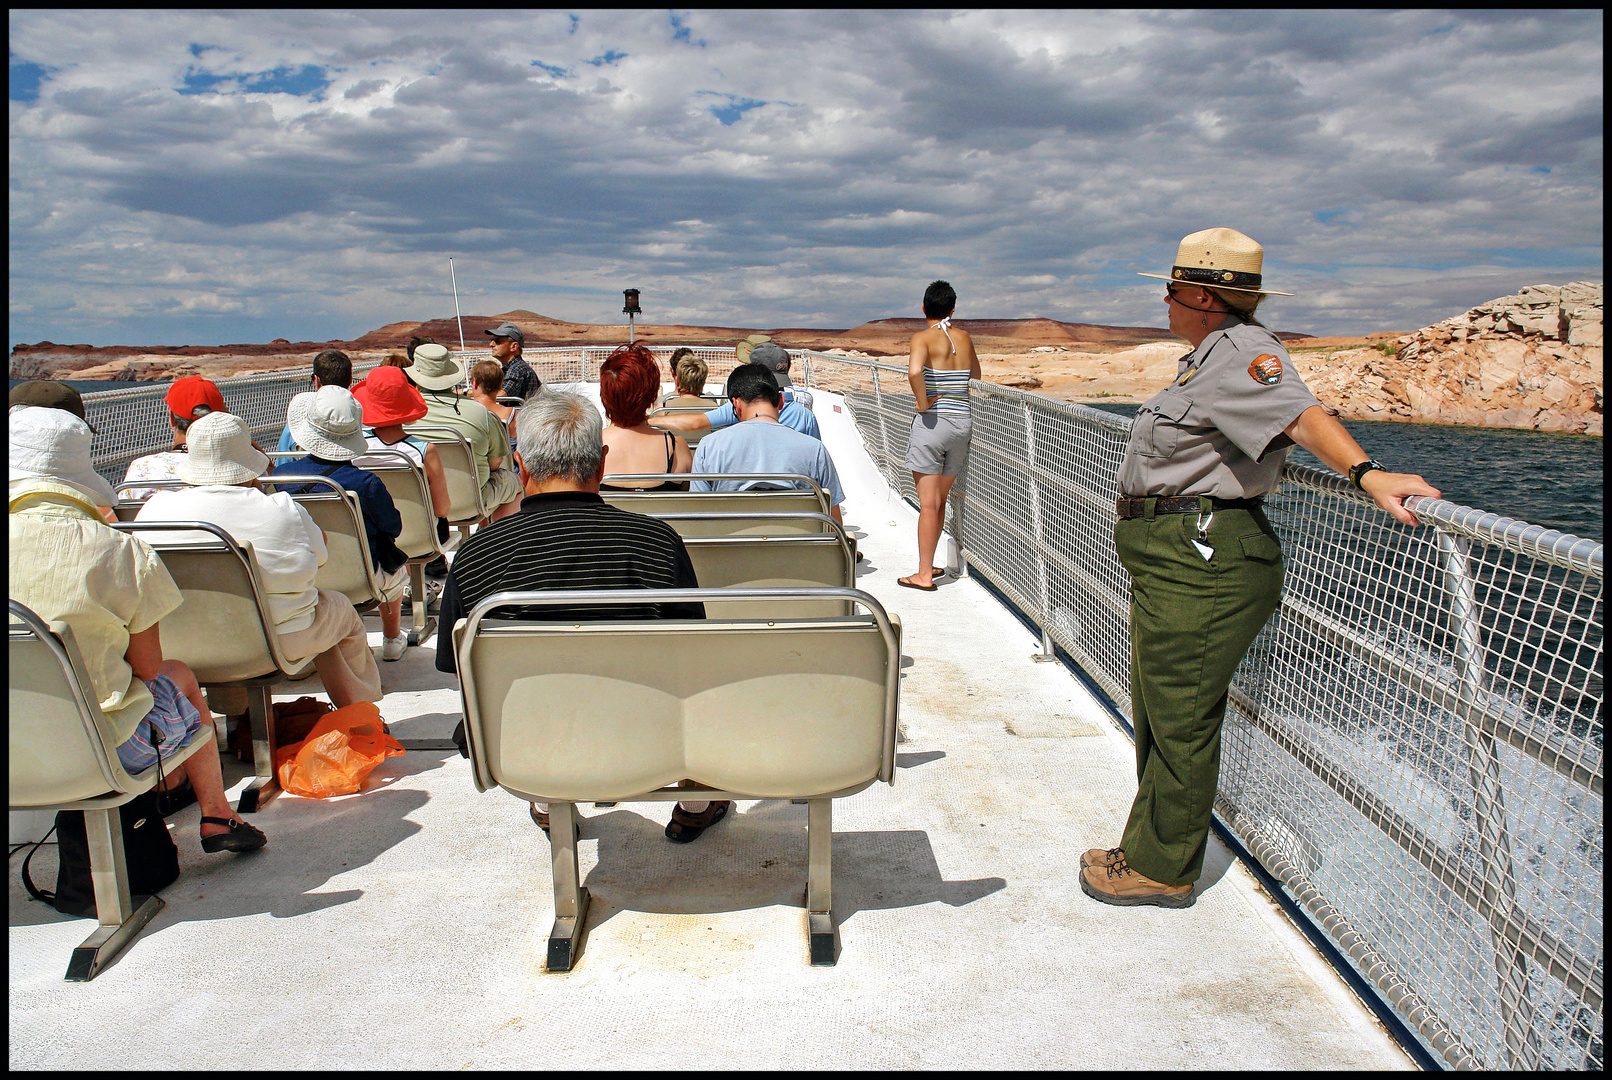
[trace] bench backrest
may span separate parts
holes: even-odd
[[[328,560],[316,571],[315,587],[343,593],[358,609],[381,599],[381,590],[376,575],[361,506],[356,493],[342,489],[337,482],[314,473],[306,476],[278,474],[262,476],[261,481],[266,492],[310,486],[315,490],[307,492],[290,491],[291,499],[305,509],[324,535]]]
[[[714,399],[703,399],[712,402],[707,406],[660,406],[649,410],[646,420],[653,426],[653,417],[667,415],[687,415],[707,412],[720,407],[728,402]],[[692,449],[697,447],[702,438],[710,434],[713,429],[706,428],[697,430],[679,430],[675,432]]]
[[[803,485],[800,489],[756,489],[741,491],[660,491],[634,492],[601,490],[601,496],[609,503],[638,513],[655,514],[667,511],[719,511],[755,513],[769,513],[779,511],[830,513],[829,496],[811,478],[797,474],[716,473],[712,474],[634,474],[631,479],[643,481],[707,479],[767,480],[778,484],[795,483]]]
[[[256,679],[277,673],[298,674],[312,666],[311,660],[291,665],[282,653],[250,545],[237,543],[221,527],[203,522],[131,522],[113,526],[146,540],[157,552],[185,599],[179,607],[159,622],[164,657],[185,662],[203,685],[219,685]]]
[[[11,809],[45,808],[124,791],[131,796],[143,787],[126,773],[117,757],[114,738],[94,696],[70,627],[59,620],[46,623],[27,607],[11,599],[9,644],[10,802]]]
[[[368,454],[378,457],[385,455],[388,460],[384,464],[374,461],[364,467],[376,475],[386,487],[402,520],[402,528],[395,544],[411,559],[432,559],[441,554],[427,480],[422,465],[398,450],[370,450]]]
[[[574,623],[502,622],[485,618],[503,607],[533,603],[645,603],[645,590],[502,593],[485,599],[455,631],[468,734],[478,790],[500,785],[518,797],[559,801],[619,801],[687,779],[750,798],[811,798],[850,794],[877,780],[893,782],[900,649],[898,633],[874,597],[854,590],[742,590],[742,600],[819,601],[830,591],[856,602],[867,613],[836,618],[788,620],[684,620]],[[650,590],[657,602],[721,600],[717,590]]]
[[[855,589],[855,561],[843,534],[819,533],[800,535],[739,535],[689,537],[684,541],[701,588],[823,587]],[[707,618],[750,619],[843,616],[852,614],[853,603],[842,596],[817,601],[780,604],[764,601],[706,601]]]
[[[451,428],[407,425],[405,429],[410,436],[416,436],[435,445],[446,477],[449,502],[448,522],[454,525],[477,521],[487,516],[488,508],[482,503],[481,486],[472,446],[462,433]]]

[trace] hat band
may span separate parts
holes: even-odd
[[[1222,286],[1256,290],[1260,288],[1262,280],[1262,274],[1210,268],[1188,267],[1177,265],[1172,268],[1172,278],[1177,281],[1214,286]]]

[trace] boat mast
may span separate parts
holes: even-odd
[[[453,265],[453,258],[450,256],[450,274],[453,284],[453,291],[454,295],[456,316],[461,344],[461,351],[465,350],[465,344],[463,336],[462,319],[459,309],[459,303],[457,295],[456,278]]]

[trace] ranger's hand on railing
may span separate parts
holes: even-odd
[[[1441,497],[1441,491],[1428,483],[1418,474],[1391,473],[1383,470],[1372,470],[1361,476],[1360,489],[1372,497],[1378,506],[1403,524],[1415,526],[1420,524],[1419,520],[1405,505],[1405,499],[1415,496]]]

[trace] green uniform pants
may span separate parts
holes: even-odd
[[[1201,873],[1219,773],[1221,729],[1233,672],[1278,604],[1283,580],[1282,551],[1262,510],[1219,510],[1210,521],[1204,501],[1210,559],[1197,550],[1199,513],[1155,515],[1151,498],[1146,516],[1117,521],[1115,533],[1117,552],[1131,576],[1131,693],[1139,788],[1121,842],[1130,867],[1166,885],[1191,884]]]

